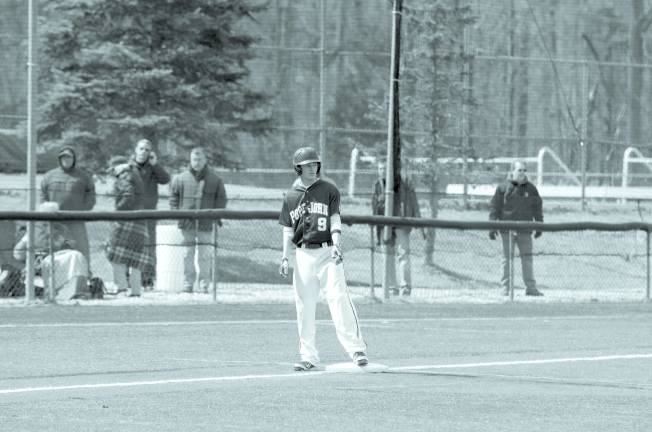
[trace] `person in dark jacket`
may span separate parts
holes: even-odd
[[[158,159],[151,142],[146,139],[141,139],[137,143],[134,149],[134,154],[129,162],[137,169],[143,183],[143,209],[148,210],[156,209],[159,197],[158,190],[158,185],[164,185],[169,183],[170,179],[169,173],[158,163]],[[152,266],[142,272],[142,284],[145,289],[152,289],[155,282],[156,254],[156,220],[145,220],[147,226],[149,241],[146,247],[147,252],[151,255]]]
[[[223,182],[217,175],[213,169],[207,165],[207,157],[204,149],[199,146],[191,150],[190,159],[190,165],[188,170],[175,176],[172,181],[170,191],[170,209],[217,209],[226,207],[227,198]],[[210,277],[213,237],[213,221],[206,219],[186,219],[178,221],[184,240],[184,291],[192,292],[197,280],[199,292],[207,292],[210,284]],[[198,273],[195,268],[195,255],[197,251]],[[221,226],[221,222],[218,218],[216,225]]]
[[[136,220],[124,221],[115,221],[107,249],[107,257],[113,268],[114,282],[119,290],[126,290],[128,285],[131,289],[130,296],[141,296],[141,273],[152,267],[152,257],[145,248],[149,241],[147,227],[144,220]],[[115,210],[122,211],[143,209],[143,197],[144,189],[142,180],[136,168],[123,156],[114,156],[109,163],[109,171],[115,178],[114,188]],[[129,281],[125,278],[129,275]]]
[[[58,154],[59,166],[47,172],[42,179],[40,187],[40,202],[56,202],[61,210],[91,210],[96,203],[96,198],[94,182],[90,174],[78,166],[76,153],[72,147],[63,146]],[[75,242],[77,248],[84,256],[90,266],[90,247],[85,222],[81,221],[68,221],[63,222]]]
[[[391,231],[391,236],[385,246],[390,258],[386,270],[387,283],[393,295],[410,296],[412,287],[411,280],[410,239],[411,227],[394,227]],[[402,174],[398,195],[395,195],[393,203],[393,216],[416,218],[421,217],[419,204],[416,193],[411,181],[406,176]],[[385,163],[380,161],[378,169],[379,177],[373,186],[372,197],[372,210],[374,215],[384,215],[385,209],[385,187],[386,181],[384,177]],[[382,227],[377,227],[377,237],[379,245],[382,234]],[[399,265],[395,265],[394,255]]]
[[[490,220],[501,221],[534,221],[543,222],[542,201],[536,186],[529,181],[526,174],[526,165],[524,161],[519,160],[512,163],[512,170],[506,182],[498,186],[490,203]],[[519,231],[501,231],[503,251],[502,266],[503,273],[501,281],[503,288],[503,295],[509,295],[509,288],[511,284],[511,266],[514,248],[514,244],[518,245],[522,268],[522,275],[526,288],[525,294],[529,296],[540,296],[544,295],[537,289],[533,271],[533,258],[532,231],[526,230]],[[489,235],[492,240],[496,239],[497,231],[491,231]],[[534,232],[534,238],[541,237],[541,231]]]

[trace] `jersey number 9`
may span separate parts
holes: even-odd
[[[326,231],[327,229],[327,219],[324,217],[319,217],[317,221],[318,223],[318,227],[317,225],[318,231]]]

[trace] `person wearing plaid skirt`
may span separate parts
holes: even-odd
[[[153,267],[153,260],[146,248],[148,241],[148,233],[146,220],[132,220],[130,221],[118,221],[114,223],[107,249],[107,257],[111,264],[113,269],[114,282],[120,290],[130,287],[130,296],[141,296],[141,272]],[[115,177],[114,189],[115,209],[121,211],[143,209],[143,198],[144,186],[139,174],[133,166],[128,163],[128,158],[121,156],[114,156],[109,162],[110,170]],[[129,273],[129,281],[126,280]]]

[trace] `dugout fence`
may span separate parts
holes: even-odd
[[[652,224],[639,222],[623,223],[576,222],[572,223],[537,223],[446,220],[344,215],[342,221],[346,224],[343,242],[347,279],[354,294],[379,298],[388,298],[382,287],[387,246],[377,242],[376,227],[392,226],[411,229],[409,255],[413,287],[410,302],[495,302],[507,300],[500,293],[502,248],[500,241],[490,241],[488,231],[541,230],[544,236],[534,242],[534,270],[538,287],[544,292],[546,301],[638,301],[650,299],[650,235]],[[158,227],[157,244],[147,244],[157,252],[159,282],[155,289],[178,292],[183,270],[183,247],[175,233],[178,219],[212,220],[221,219],[222,225],[206,244],[212,268],[217,269],[211,274],[213,299],[233,301],[247,297],[249,301],[278,301],[277,293],[283,292],[282,298],[291,301],[290,279],[282,279],[277,272],[281,250],[281,232],[278,222],[278,211],[201,210],[197,211],[152,211],[121,212],[0,212],[3,263],[10,263],[17,228],[30,222],[54,223],[84,220],[89,234],[92,272],[110,283],[112,279],[111,267],[105,255],[105,247],[113,226],[117,221],[134,220],[155,221]],[[523,286],[520,273],[519,252],[515,249],[512,299],[523,298]],[[432,263],[426,262],[432,244]]]

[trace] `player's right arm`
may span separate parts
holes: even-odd
[[[290,227],[285,227],[284,225],[282,233],[283,238],[282,243],[282,256],[280,265],[279,270],[279,274],[283,277],[287,277],[289,273],[289,253],[291,241],[293,234],[293,229]]]
[[[286,199],[284,199],[279,221],[282,226],[282,256],[279,268],[279,274],[283,277],[287,277],[289,273],[289,253],[294,232],[289,214],[289,207]]]

